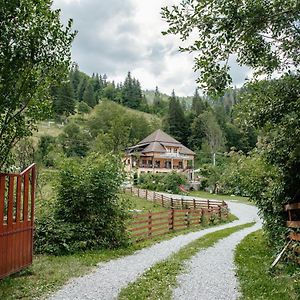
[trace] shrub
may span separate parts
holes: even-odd
[[[242,155],[237,153],[233,153],[231,158],[232,160],[222,175],[221,182],[222,180],[223,187],[227,193],[233,193],[245,196],[249,196],[251,200],[255,203],[259,210],[260,215],[263,217],[264,227],[266,230],[266,236],[271,243],[281,247],[281,243],[285,240],[287,230],[285,226],[285,217],[283,211],[283,204],[280,198],[280,194],[282,190],[282,182],[280,169],[270,164],[258,153],[254,153],[249,156]]]
[[[139,186],[146,189],[158,191],[170,192],[175,193],[180,193],[179,186],[187,183],[187,178],[182,174],[175,172],[170,172],[172,173],[158,174],[152,174],[152,173],[140,175],[139,180]]]
[[[43,252],[54,254],[64,254],[83,250],[105,248],[115,248],[126,244],[128,240],[126,233],[125,221],[127,217],[126,211],[124,209],[118,198],[119,186],[123,179],[123,173],[118,159],[112,156],[101,156],[97,154],[92,154],[84,159],[68,159],[61,168],[59,176],[59,183],[57,187],[57,191],[58,195],[52,210],[50,214],[42,217],[36,224],[36,251],[40,253]]]

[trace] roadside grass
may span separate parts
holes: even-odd
[[[237,247],[235,255],[235,260],[237,267],[237,273],[240,283],[240,287],[242,295],[241,300],[254,300],[258,299],[265,300],[300,300],[300,267],[289,263],[281,263],[277,265],[273,271],[269,269],[274,259],[263,235],[263,231],[259,230],[246,237]]]
[[[171,232],[164,235],[130,245],[126,248],[91,251],[63,256],[39,255],[35,255],[32,266],[20,272],[0,280],[0,299],[33,299],[37,298],[42,299],[46,296],[55,291],[64,284],[71,278],[77,277],[86,274],[94,269],[98,263],[107,261],[131,254],[136,251],[162,241],[170,239],[176,236],[203,229],[209,226],[200,225],[180,230]],[[47,213],[56,195],[54,187],[57,176],[57,170],[45,169],[41,169],[39,177],[41,182],[37,192],[36,203],[36,217],[38,218],[42,215]],[[120,194],[124,201],[128,201],[129,209],[133,209],[144,210],[141,213],[149,211],[162,211],[166,209],[159,205],[147,200],[126,194]],[[237,218],[230,214],[227,223],[237,219]]]
[[[123,193],[119,195],[122,197],[123,201],[126,201],[130,210],[140,210],[142,211],[138,213],[145,213],[149,211],[153,212],[166,211],[169,209],[163,207],[159,204],[147,200],[127,193]]]
[[[4,279],[0,280],[0,299],[5,299],[9,300],[18,299],[42,299],[53,292],[57,290],[70,279],[76,277],[81,276],[90,272],[96,267],[99,262],[104,262],[134,253],[136,251],[162,241],[170,239],[179,235],[185,234],[203,229],[209,227],[200,225],[172,232],[147,240],[138,243],[132,244],[125,248],[93,251],[84,252],[71,255],[62,256],[40,255],[35,255],[32,266],[22,271],[8,277]],[[237,219],[234,215],[230,214],[227,223]]]
[[[213,194],[208,192],[202,191],[192,191],[188,193],[189,196],[193,196],[202,198],[207,199],[211,199],[229,201],[235,201],[241,203],[252,205],[254,205],[249,199],[248,197],[228,195],[217,194]]]
[[[184,265],[185,261],[189,259],[202,249],[210,247],[220,240],[239,230],[249,227],[256,223],[248,223],[246,224],[237,226],[230,228],[217,231],[206,235],[192,242],[173,255],[168,259],[156,264],[143,274],[138,280],[121,290],[119,297],[120,300],[125,300],[162,299],[166,300],[171,299],[172,293],[172,289],[177,286],[176,276],[184,271],[185,266]]]

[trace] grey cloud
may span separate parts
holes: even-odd
[[[141,60],[134,36],[139,30],[137,26],[130,18],[135,12],[135,8],[129,0],[113,0],[107,1],[85,0],[80,2],[65,3],[60,2],[56,4],[62,9],[62,15],[65,20],[71,18],[74,20],[74,29],[78,30],[78,34],[73,44],[72,55],[74,60],[78,62],[81,69],[90,74],[94,72],[107,73],[113,72],[119,68],[123,71],[124,64],[125,60],[130,67],[140,59]],[[111,25],[119,24],[116,31],[111,32]],[[127,71],[128,66],[124,67]]]

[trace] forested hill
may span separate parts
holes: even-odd
[[[256,131],[242,128],[240,120],[236,117],[235,108],[239,100],[240,91],[236,89],[228,90],[223,96],[216,100],[200,96],[196,88],[194,95],[190,97],[177,97],[174,89],[170,96],[160,93],[158,86],[154,91],[143,91],[139,80],[133,77],[129,71],[123,82],[117,83],[108,80],[106,75],[95,74],[89,76],[79,70],[78,66],[74,64],[69,75],[69,80],[59,86],[53,87],[51,91],[53,100],[53,117],[59,122],[63,121],[68,125],[64,127],[64,136],[61,140],[65,139],[63,148],[67,155],[77,155],[82,156],[92,149],[99,151],[107,151],[120,152],[157,128],[161,128],[190,148],[197,152],[202,154],[198,156],[211,158],[211,153],[223,153],[233,148],[246,153],[255,147],[257,140]],[[82,145],[81,149],[74,150],[68,143],[72,138],[73,134],[75,140],[79,140]]]

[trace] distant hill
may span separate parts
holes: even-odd
[[[143,93],[146,97],[148,103],[151,104],[153,103],[154,96],[155,92],[155,90],[143,90]],[[186,103],[187,108],[190,108],[192,104],[192,100],[193,96],[189,96],[181,97],[178,96],[178,98],[181,102],[182,103]],[[161,92],[161,96],[162,100],[167,102],[170,96],[171,95],[169,95],[162,93]]]

